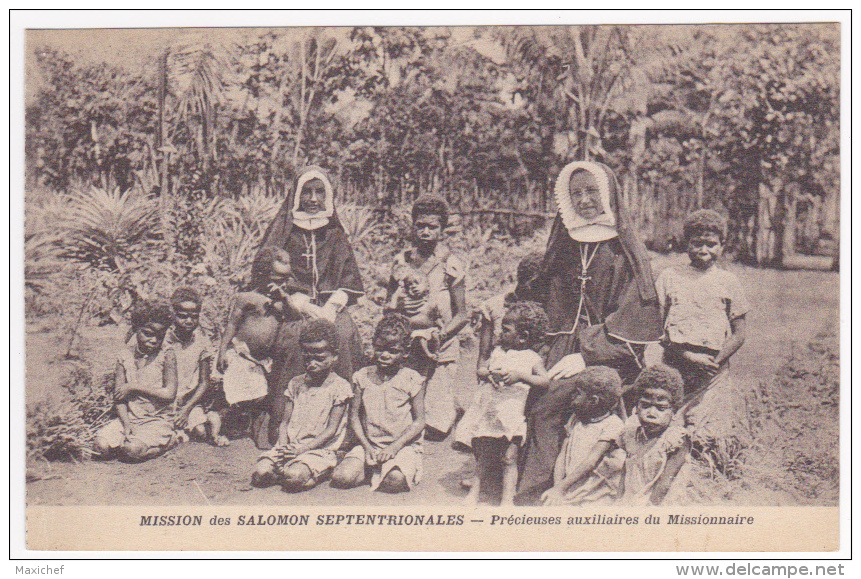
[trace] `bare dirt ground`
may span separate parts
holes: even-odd
[[[115,462],[58,462],[28,465],[39,470],[41,479],[27,483],[27,504],[72,505],[292,505],[446,505],[460,502],[465,493],[458,483],[472,468],[472,457],[451,449],[450,439],[442,442],[425,442],[424,481],[412,492],[394,496],[371,492],[367,487],[350,490],[335,490],[325,483],[308,492],[293,495],[282,492],[279,488],[257,489],[249,485],[250,472],[258,453],[250,439],[234,440],[228,448],[216,448],[202,443],[188,442],[157,459],[138,465]],[[759,270],[730,264],[727,268],[739,275],[755,309],[749,316],[748,341],[733,360],[733,377],[749,388],[771,379],[793,350],[802,347],[825,326],[837,322],[839,298],[839,275],[831,272]],[[80,361],[63,361],[68,338],[62,338],[48,323],[27,325],[27,404],[60,392],[59,384]],[[92,360],[93,376],[107,372],[117,327],[87,328],[79,351],[83,360]],[[469,370],[474,367],[474,351],[466,351],[456,390],[457,399],[462,406],[470,400],[475,381]],[[723,498],[729,502],[769,505],[794,503],[792,495],[774,490],[764,490],[753,496]],[[687,258],[683,256],[656,257],[655,270]]]

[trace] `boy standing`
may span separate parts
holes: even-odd
[[[739,428],[744,421],[744,411],[738,408],[739,398],[733,391],[729,375],[729,359],[745,342],[746,320],[750,307],[738,277],[716,265],[722,254],[726,233],[726,222],[720,214],[711,210],[700,210],[689,215],[684,224],[684,236],[690,263],[668,268],[657,277],[656,287],[664,321],[664,362],[680,371],[684,381],[686,404],[682,411],[695,444],[700,443],[703,448],[715,450],[741,435]],[[716,456],[721,462],[727,457]]]
[[[341,450],[347,434],[347,406],[353,395],[350,384],[331,370],[337,361],[338,340],[335,326],[327,320],[317,319],[304,324],[300,333],[300,343],[304,353],[306,372],[291,379],[284,394],[283,419],[279,427],[278,445],[261,454],[252,477],[252,485],[263,487],[279,483],[286,492],[296,492],[310,489],[329,476],[342,457]]]

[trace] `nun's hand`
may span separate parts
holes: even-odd
[[[581,354],[575,353],[567,355],[558,361],[548,372],[551,379],[562,379],[571,377],[585,369],[586,365]]]

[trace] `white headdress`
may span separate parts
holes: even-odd
[[[609,240],[617,236],[616,217],[610,202],[610,186],[609,177],[600,164],[586,161],[577,161],[569,164],[564,167],[557,178],[554,191],[557,204],[562,221],[573,240],[583,242],[593,242]],[[592,219],[585,219],[575,211],[571,198],[569,185],[572,174],[578,170],[585,170],[593,177],[598,187],[602,212]]]
[[[313,168],[306,171],[299,176],[294,197],[294,201],[292,213],[294,224],[306,230],[315,230],[328,224],[331,217],[334,213],[334,193],[332,185],[327,175],[321,170]],[[304,185],[313,179],[318,179],[324,184],[325,190],[325,205],[322,211],[312,214],[299,210],[301,199],[301,192]]]

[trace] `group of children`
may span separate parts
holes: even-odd
[[[187,436],[206,438],[218,446],[228,444],[220,425],[234,398],[226,378],[222,403],[204,411],[212,363],[220,374],[243,364],[264,381],[244,388],[265,389],[267,345],[285,317],[304,319],[299,338],[306,370],[286,385],[277,445],[261,454],[251,475],[254,486],[280,485],[288,492],[305,491],[326,480],[339,489],[369,484],[371,489],[394,493],[408,491],[421,481],[423,438],[448,433],[455,419],[451,372],[458,361],[456,336],[465,325],[464,266],[441,242],[447,218],[444,202],[424,201],[413,210],[414,246],[399,255],[393,264],[386,307],[373,335],[373,364],[357,370],[349,381],[333,372],[339,353],[338,335],[329,316],[291,291],[289,254],[268,248],[255,259],[252,290],[238,294],[217,352],[198,326],[201,299],[192,289],[176,290],[169,306],[144,304],[132,314],[134,337],[116,361],[115,389],[117,418],[97,433],[95,452],[138,462],[159,455]],[[590,366],[575,376],[574,413],[565,427],[566,438],[555,465],[553,486],[540,497],[542,505],[604,504],[620,500],[626,504],[660,504],[677,487],[692,447],[729,434],[720,428],[721,417],[721,388],[728,383],[728,360],[743,343],[748,306],[736,276],[717,267],[727,230],[723,217],[712,211],[697,211],[685,221],[685,236],[690,263],[663,270],[656,282],[665,325],[662,357],[647,364],[631,386],[624,387],[617,371],[606,366]],[[478,388],[456,431],[455,442],[471,449],[476,459],[475,477],[465,481],[468,503],[476,504],[491,480],[501,474],[503,504],[513,504],[518,478],[518,454],[526,433],[526,409],[532,393],[555,387],[541,355],[548,330],[548,316],[529,290],[541,256],[529,255],[518,265],[518,286],[480,305]]]

